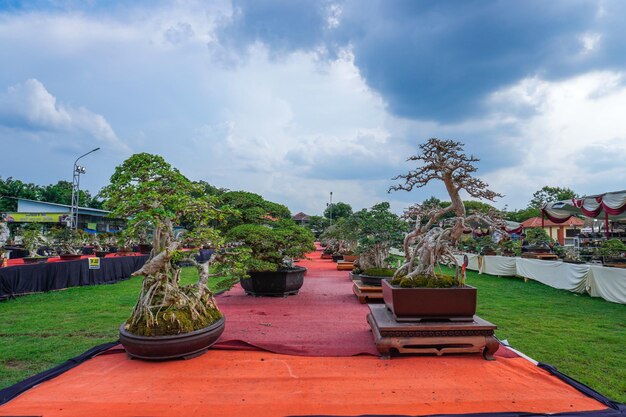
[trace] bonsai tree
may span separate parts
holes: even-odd
[[[227,239],[231,242],[243,245],[249,248],[251,252],[251,259],[248,264],[249,270],[257,272],[291,269],[294,267],[294,259],[300,259],[307,253],[315,250],[314,237],[311,231],[295,224],[292,220],[280,220],[270,225],[248,224],[236,226],[228,232]]]
[[[545,230],[545,229],[538,227],[534,228],[530,228],[525,230],[526,240],[530,246],[541,246],[548,247],[553,244],[553,240],[549,236]]]
[[[23,227],[21,232],[22,244],[29,253],[29,257],[38,257],[37,251],[40,247],[46,243],[46,241],[42,233],[42,229],[41,225],[35,223],[31,223]]]
[[[444,208],[434,204],[424,204],[411,206],[404,215],[414,223],[413,230],[404,238],[405,263],[394,273],[394,282],[404,286],[421,286],[426,281],[430,281],[430,285],[440,283],[444,286],[457,284],[459,275],[458,265],[451,251],[457,244],[465,229],[469,229],[469,223],[486,224],[493,228],[501,226],[501,222],[495,213],[475,213],[468,216],[460,194],[463,190],[472,197],[492,201],[501,195],[488,189],[488,184],[473,176],[477,169],[474,165],[480,159],[464,154],[463,144],[455,141],[432,138],[425,143],[419,146],[421,152],[407,159],[419,163],[417,167],[406,174],[397,176],[393,179],[403,179],[404,183],[390,187],[389,191],[410,191],[416,188],[421,188],[433,181],[442,181],[450,198],[451,204]],[[446,261],[456,265],[455,281],[451,282],[435,273],[435,265]],[[444,223],[441,219],[452,214]]]
[[[125,324],[125,329],[132,334],[143,336],[173,335],[190,332],[204,328],[219,320],[222,316],[207,285],[209,277],[209,264],[218,261],[215,255],[206,263],[199,264],[193,259],[194,251],[179,251],[184,243],[192,243],[197,247],[209,243],[217,247],[224,244],[219,232],[209,226],[213,222],[222,220],[223,215],[215,206],[215,197],[207,195],[197,188],[201,185],[194,184],[159,156],[141,153],[132,156],[117,167],[110,180],[110,184],[102,190],[101,196],[106,198],[106,207],[112,211],[112,216],[127,218],[126,236],[130,236],[142,224],[149,224],[153,227],[152,240],[154,248],[146,264],[132,276],[144,275],[140,294],[131,316]],[[196,265],[198,270],[198,281],[188,285],[180,285],[180,267],[176,264],[183,259]],[[188,233],[175,236],[174,225],[184,221],[188,224]],[[240,269],[234,268],[232,274],[240,273]]]
[[[79,232],[82,232],[66,227],[59,227],[51,230],[50,233],[54,244],[57,248],[58,254],[67,254],[76,255],[80,254],[80,249],[83,243],[84,243],[83,238]]]
[[[622,255],[622,254],[626,252],[626,246],[620,239],[613,238],[603,242],[599,250],[600,255],[604,257],[618,257]]]
[[[357,243],[359,236],[357,230],[358,226],[356,220],[353,216],[338,219],[335,223],[328,227],[320,237],[322,241],[327,244],[328,253],[343,255],[353,254],[356,249]]]
[[[388,259],[390,255],[390,249],[395,246],[399,246],[402,244],[404,235],[408,230],[408,224],[398,216],[390,211],[390,205],[387,201],[374,205],[370,210],[364,209],[354,214],[359,235],[357,251],[360,255],[359,262],[359,266],[361,270],[365,270],[373,268],[382,269],[389,267]]]

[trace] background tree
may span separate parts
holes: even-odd
[[[388,267],[388,260],[391,248],[402,244],[405,232],[408,232],[408,223],[395,214],[390,211],[390,205],[387,201],[374,205],[370,210],[364,209],[354,214],[353,217],[357,226],[359,240],[358,238],[359,267],[364,270],[371,268],[384,268]]]
[[[216,260],[215,254],[208,263],[197,264],[199,276],[197,283],[184,286],[179,285],[180,269],[176,261],[186,258],[194,264],[193,252],[183,252],[179,250],[184,244],[194,247],[210,244],[219,248],[223,242],[218,231],[209,226],[211,222],[222,220],[223,214],[215,207],[216,199],[203,193],[199,186],[190,181],[158,155],[143,153],[132,156],[117,167],[108,184],[101,193],[106,199],[106,206],[115,217],[127,218],[125,233],[131,234],[147,224],[151,226],[153,250],[148,261],[132,275],[144,275],[140,296],[131,316],[126,323],[126,330],[137,335],[153,336],[191,332],[208,326],[221,317],[212,294],[207,285],[209,274],[209,263]],[[187,222],[188,232],[178,236],[174,236],[174,226],[184,218]],[[235,268],[234,273],[241,273],[242,268]]]
[[[579,196],[571,189],[562,187],[558,187],[544,186],[543,188],[535,192],[529,204],[529,208],[540,209],[547,203],[557,201],[571,199]]]
[[[328,205],[324,211],[323,216],[331,220],[331,213],[332,215],[332,222],[340,218],[346,218],[350,217],[353,213],[352,207],[348,204],[343,202],[333,203]]]
[[[320,240],[326,244],[328,249],[332,250],[332,253],[346,255],[352,254],[355,252],[359,236],[358,227],[356,220],[353,216],[340,218],[325,230],[320,236]]]
[[[418,167],[393,179],[403,179],[404,183],[390,187],[389,191],[403,190],[408,191],[425,186],[433,180],[438,180],[443,182],[450,198],[451,204],[444,208],[427,205],[414,205],[404,215],[414,221],[414,228],[404,239],[405,263],[396,271],[395,278],[402,276],[401,286],[417,285],[420,277],[438,280],[434,267],[439,261],[448,260],[456,265],[452,250],[465,230],[469,228],[469,220],[491,225],[501,226],[501,222],[492,218],[496,215],[477,213],[467,216],[465,206],[460,196],[460,191],[465,191],[473,198],[492,200],[501,195],[488,189],[488,184],[472,175],[478,169],[473,165],[480,160],[472,156],[468,156],[463,153],[463,144],[455,141],[432,138],[420,146],[420,154],[409,157],[408,161],[418,162]],[[448,220],[449,226],[442,227],[437,224],[450,212],[455,216]]]
[[[321,216],[310,216],[307,226],[313,233],[316,238],[319,238],[320,236],[330,224],[329,219]]]

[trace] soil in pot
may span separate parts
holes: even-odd
[[[257,296],[285,296],[297,294],[303,284],[306,268],[300,267],[295,267],[294,269],[273,271],[253,271],[249,272],[250,277],[240,279],[240,284],[247,294]]]
[[[119,327],[120,341],[130,356],[134,358],[149,360],[189,359],[200,355],[207,351],[218,339],[224,330],[226,320],[222,317],[214,323],[207,327],[188,333],[183,333],[178,335],[164,336],[138,336],[128,332],[124,329],[125,323]]]

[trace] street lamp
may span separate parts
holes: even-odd
[[[333,226],[332,225],[332,207],[333,209],[332,202],[332,196],[333,194],[331,190],[330,195],[329,213],[329,225]]]
[[[75,230],[77,229],[78,221],[78,212],[79,192],[79,188],[80,174],[86,173],[86,168],[77,164],[80,159],[89,154],[99,150],[100,146],[80,156],[75,160],[73,168],[72,195],[70,217],[70,227]]]

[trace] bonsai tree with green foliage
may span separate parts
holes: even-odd
[[[37,250],[47,242],[43,234],[42,225],[34,223],[30,223],[22,227],[20,232],[21,240],[23,246],[29,253],[28,257],[38,257]]]
[[[69,227],[58,227],[53,229],[48,233],[52,239],[53,243],[56,247],[58,254],[64,254],[77,255],[81,253],[81,248],[85,241],[84,238],[84,232],[81,230],[75,230]]]
[[[395,246],[400,246],[403,242],[404,235],[408,230],[408,223],[395,214],[390,211],[390,204],[387,202],[382,202],[372,206],[370,210],[364,209],[357,212],[353,216],[357,225],[357,232],[359,236],[357,251],[360,256],[358,264],[361,270],[365,270],[373,268],[381,269],[389,267],[389,263],[390,249]]]
[[[349,255],[355,253],[358,241],[359,235],[357,230],[358,226],[356,219],[352,216],[348,217],[344,217],[339,219],[326,229],[320,236],[321,241],[325,243],[330,253],[341,255]]]
[[[540,227],[535,228],[529,228],[524,231],[526,235],[526,240],[530,246],[542,246],[547,247],[554,243],[548,234],[544,229]]]
[[[485,224],[491,227],[502,227],[502,223],[495,212],[491,213],[477,212],[468,216],[460,194],[463,190],[472,197],[492,201],[501,195],[488,189],[488,184],[473,175],[477,169],[474,164],[480,160],[472,156],[467,156],[464,152],[462,142],[432,138],[419,146],[421,152],[410,157],[408,161],[417,162],[418,166],[407,173],[393,178],[404,180],[404,183],[390,187],[389,191],[410,191],[416,188],[421,188],[434,181],[442,181],[450,198],[451,204],[444,208],[434,204],[416,205],[409,208],[404,216],[414,223],[413,229],[404,239],[405,262],[395,273],[393,282],[405,286],[423,286],[426,281],[432,286],[442,282],[442,286],[458,285],[459,269],[452,250],[457,244],[464,231],[470,229],[469,223]],[[448,280],[435,273],[435,266],[446,261],[457,266],[454,280]],[[443,223],[443,219],[450,214],[454,214]]]
[[[294,268],[294,259],[301,259],[307,253],[315,250],[314,237],[311,231],[296,224],[291,220],[284,219],[268,225],[250,224],[240,225],[233,228],[227,233],[227,239],[234,244],[240,244],[248,248],[251,252],[251,259],[247,265],[250,271],[260,272],[290,269]]]
[[[243,224],[262,224],[281,219],[291,219],[291,214],[289,210],[286,206],[266,200],[262,196],[250,192],[240,191],[231,191],[220,194],[220,199],[225,208],[227,207],[234,210],[229,211],[226,220],[227,227],[230,228]]]
[[[603,242],[599,250],[600,255],[604,257],[618,257],[622,255],[622,254],[626,252],[626,245],[619,239],[613,238]]]
[[[208,262],[199,264],[193,259],[194,251],[180,251],[184,244],[198,246],[209,244],[219,248],[223,245],[223,239],[218,231],[209,225],[213,222],[223,220],[224,214],[216,208],[216,197],[203,193],[198,184],[194,184],[158,155],[140,153],[132,156],[117,167],[109,183],[100,193],[106,200],[106,206],[114,217],[127,218],[126,237],[148,224],[152,227],[153,250],[145,265],[132,276],[144,275],[140,296],[131,316],[125,324],[125,329],[132,334],[144,336],[172,335],[190,332],[209,326],[222,316],[207,285],[210,276],[209,264],[220,264],[215,254]],[[188,285],[180,285],[180,268],[177,263],[183,259],[196,265],[199,277],[196,283]],[[174,226],[185,220],[189,232],[175,236]],[[229,263],[233,275],[245,273],[239,262]]]

